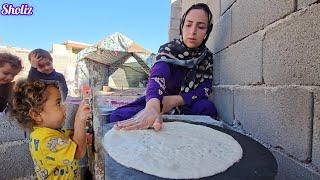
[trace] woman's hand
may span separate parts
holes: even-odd
[[[127,120],[116,123],[114,127],[117,129],[115,130],[135,130],[146,129],[152,127],[157,131],[161,129],[162,123],[162,116],[156,110],[152,109],[146,110],[148,109],[145,109],[141,111],[135,116],[134,117]]]
[[[152,127],[157,131],[161,129],[162,123],[163,122],[162,117],[160,113],[160,103],[158,99],[153,99],[149,100],[146,106],[146,108],[141,111],[136,115],[134,117],[124,121],[121,121],[115,124],[115,126],[114,126],[116,130],[133,130],[146,129]]]

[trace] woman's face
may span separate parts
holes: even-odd
[[[189,48],[195,48],[199,47],[202,42],[205,38],[208,27],[208,19],[207,15],[205,11],[201,9],[193,9],[191,10],[190,10],[185,19],[185,21],[182,30],[183,41],[185,45]]]
[[[0,84],[3,84],[10,83],[18,73],[19,73],[20,69],[14,69],[9,63],[5,63],[4,66],[0,67]]]

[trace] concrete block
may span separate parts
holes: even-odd
[[[178,29],[179,30],[180,23],[180,19],[171,19],[170,22],[170,29]]]
[[[299,12],[280,21],[280,23],[267,30],[263,45],[263,75],[266,84],[275,85],[291,84],[302,85],[320,85],[320,48],[319,44],[320,34],[320,4],[316,4],[305,10]]]
[[[12,179],[20,177],[31,176],[34,172],[34,167],[28,147],[28,140],[23,140],[25,141],[16,141],[8,143],[1,144],[0,149],[0,157],[1,161],[0,172],[0,179]]]
[[[320,171],[320,88],[316,88],[318,89],[314,90],[314,107],[313,112],[314,110],[313,127],[313,132],[312,157],[312,163],[316,166],[317,166]]]
[[[212,31],[206,44],[209,49],[214,53],[220,51],[225,48],[231,44],[231,10],[228,10],[224,15],[220,17],[219,21],[216,21],[218,22],[214,24]]]
[[[15,180],[35,180],[36,179],[36,175],[34,174],[32,175],[30,175],[22,177],[15,178]]]
[[[278,20],[294,11],[295,0],[262,0],[256,1],[258,0],[237,0],[237,2],[233,4],[232,8],[232,42],[235,42],[263,28],[269,24]]]
[[[182,5],[181,3],[182,7],[181,5],[182,9],[182,14],[180,15],[183,15],[189,7],[190,7],[194,4],[199,3],[203,3],[207,4],[208,2],[208,0],[182,0]]]
[[[290,155],[302,161],[307,161],[311,159],[312,117],[313,97],[311,92],[308,90],[298,86],[282,86],[280,87],[243,87],[235,88],[234,93],[234,105],[235,119],[241,122],[244,130],[262,141],[271,145],[271,146],[280,148]]]
[[[221,0],[221,6],[220,15],[223,15],[232,5],[236,0]]]
[[[216,85],[220,84],[220,54],[218,53],[219,54],[215,54],[213,58],[213,84]]]
[[[308,6],[320,0],[297,0],[297,8],[298,10]]]
[[[169,36],[169,41],[170,41],[176,38],[179,38],[179,29],[170,29],[169,31],[169,35],[168,38]]]
[[[316,180],[320,179],[320,174],[306,165],[307,164],[302,163],[291,158],[285,154],[279,151],[275,150],[271,150],[277,161],[278,165],[278,172],[275,179],[278,180]]]
[[[213,89],[213,95],[210,99],[215,105],[217,109],[218,113],[218,118],[230,125],[234,124],[233,123],[234,118],[234,114],[233,103],[234,105],[233,96],[233,86],[214,86]]]
[[[7,116],[3,114],[0,114],[0,124],[3,124],[8,123]],[[1,113],[1,112],[0,111],[0,113]]]
[[[26,138],[25,135],[24,130],[21,129],[17,124],[13,123],[6,122],[1,124],[0,125],[0,143],[11,141],[22,140]]]
[[[173,18],[180,19],[182,15],[181,12],[182,8],[180,7],[171,7],[171,18]]]
[[[256,33],[241,41],[220,52],[220,62],[219,60],[220,66],[220,79],[219,81],[221,85],[239,85],[262,84],[262,46],[263,32],[259,31],[261,32]]]
[[[219,20],[220,16],[220,0],[208,0],[207,4],[209,7],[212,13],[212,23],[214,24]]]

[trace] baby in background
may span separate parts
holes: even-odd
[[[44,80],[56,81],[59,82],[59,86],[61,87],[62,95],[63,100],[65,100],[67,96],[68,92],[68,89],[64,75],[60,73],[55,71],[53,67],[53,59],[49,52],[45,50],[41,49],[35,49],[29,53],[28,58],[31,64],[31,67],[29,71],[28,77],[29,81],[30,79],[39,80],[39,79]]]
[[[9,114],[24,128],[31,131],[29,145],[30,152],[33,160],[37,179],[80,179],[80,170],[77,163],[77,159],[81,159],[86,154],[86,134],[85,129],[86,125],[86,121],[91,115],[90,107],[82,101],[75,116],[74,127],[74,133],[63,129],[62,128],[64,124],[66,115],[58,85],[38,80],[22,80],[17,82],[13,89],[12,100],[9,105]]]

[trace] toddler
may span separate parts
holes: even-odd
[[[29,147],[34,164],[36,175],[38,179],[80,179],[80,171],[77,163],[77,159],[81,159],[85,155],[86,149],[86,136],[85,131],[86,121],[91,115],[89,106],[82,101],[75,116],[74,127],[74,132],[73,134],[69,131],[62,129],[66,118],[65,108],[62,102],[61,95],[57,83],[48,82],[36,80],[20,80],[13,89],[12,100],[9,105],[9,114],[23,127],[31,131],[29,145]]]

